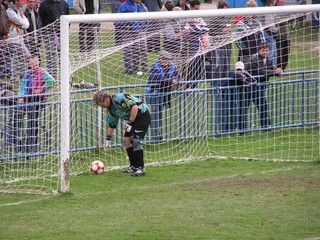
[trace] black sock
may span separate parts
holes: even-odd
[[[136,163],[137,163],[138,167],[140,167],[144,168],[144,159],[143,159],[144,157],[143,150],[136,150],[138,151],[134,151]]]
[[[134,166],[135,164],[134,165],[135,159],[134,161],[135,157],[135,154],[133,150],[133,147],[129,147],[131,148],[126,149],[128,157],[129,157],[130,165],[130,166]]]

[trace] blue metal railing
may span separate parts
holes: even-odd
[[[239,91],[243,86],[218,87],[216,83],[222,80],[205,80],[197,81],[200,88],[187,90],[177,90],[172,92],[171,107],[163,110],[162,128],[163,140],[153,140],[151,136],[152,132],[150,128],[145,139],[145,143],[163,141],[180,140],[204,136],[217,136],[267,130],[261,126],[261,120],[256,106],[250,101],[245,129],[240,129],[238,123],[238,109],[237,105],[232,114],[228,114],[230,124],[234,127],[226,127],[226,112],[229,112],[231,104],[222,98],[222,94],[235,96],[232,101],[238,104],[243,96]],[[319,124],[319,78],[305,77],[320,71],[287,73],[282,76],[296,76],[296,80],[263,83],[257,84],[254,88],[263,88],[268,104],[268,113],[269,119],[268,130],[296,127],[304,127],[315,124]],[[0,110],[0,160],[26,158],[36,156],[45,156],[51,154],[58,154],[60,150],[60,102],[54,102],[38,103],[42,106],[39,121],[39,143],[35,152],[25,148],[31,127],[29,122],[25,119],[25,113],[21,114],[21,106],[17,105],[9,106],[2,106]],[[92,107],[91,98],[71,100],[71,133],[71,148],[72,152],[94,149],[98,146],[97,109]],[[129,91],[133,88],[145,89],[147,84],[133,85],[103,88],[110,91]],[[122,148],[122,125],[115,132],[113,144]],[[102,134],[105,138],[107,126],[105,112],[102,116]],[[96,89],[71,91],[72,95],[94,92]],[[142,100],[146,103],[146,94],[137,94]],[[57,92],[50,95],[59,95]]]

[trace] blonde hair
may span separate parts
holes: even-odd
[[[105,100],[106,99],[110,97],[111,96],[107,93],[100,90],[101,91],[97,90],[94,94],[92,98],[93,103],[96,105],[100,104],[98,103],[103,103]]]
[[[248,2],[247,0],[246,7],[257,7],[257,4],[255,0],[249,0]]]

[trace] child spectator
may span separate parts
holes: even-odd
[[[232,80],[222,82],[222,86],[238,86],[235,88],[226,89],[222,91],[222,96],[223,102],[227,105],[223,108],[226,109],[224,114],[225,118],[223,122],[226,126],[224,129],[231,131],[237,127],[240,131],[247,129],[248,121],[248,111],[252,96],[252,90],[255,85],[257,81],[250,73],[246,71],[243,63],[240,61],[235,64],[234,71],[229,71],[229,77]],[[240,132],[241,135],[243,132]]]
[[[29,70],[27,70],[25,75],[22,80],[20,87],[19,102],[21,104],[26,104],[24,110],[24,114],[27,114],[27,132],[26,147],[28,152],[37,152],[38,148],[38,135],[39,121],[39,117],[42,107],[41,103],[46,101],[47,97],[45,94],[48,90],[50,88],[56,84],[56,80],[45,70],[39,66],[39,59],[37,55],[32,55],[29,59]]]

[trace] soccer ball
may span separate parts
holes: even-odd
[[[93,161],[90,165],[90,172],[96,175],[101,174],[104,172],[105,168],[104,163],[100,161],[96,160],[97,161]]]

